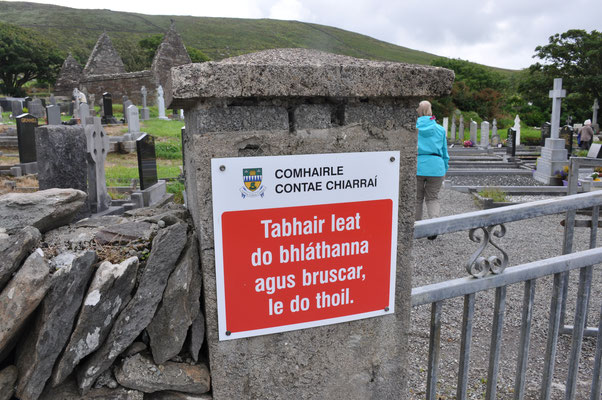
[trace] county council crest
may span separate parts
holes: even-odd
[[[253,197],[259,196],[263,197],[265,193],[265,185],[262,186],[262,168],[246,168],[242,170],[243,174],[243,180],[244,186],[240,190],[243,198],[248,197],[246,196]]]

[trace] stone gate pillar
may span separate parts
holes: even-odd
[[[369,61],[304,49],[276,49],[219,61],[173,67],[170,83],[166,89],[168,105],[185,110],[186,124],[184,139],[187,202],[199,234],[208,343],[214,399],[397,399],[406,398],[408,336],[410,320],[411,258],[415,204],[416,144],[416,108],[420,100],[449,93],[454,77],[452,71],[440,68],[397,63]],[[342,323],[224,341],[218,319],[212,190],[212,174],[218,174],[220,170],[212,170],[211,159],[220,158],[389,151],[400,151],[396,278],[395,313]],[[354,202],[354,192],[341,192],[341,202]],[[241,237],[244,241],[246,226],[240,224]]]

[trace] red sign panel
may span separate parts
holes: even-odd
[[[223,269],[226,327],[228,334],[351,316],[384,310],[391,306],[392,240],[393,202],[389,199],[357,202],[224,212],[222,216]]]

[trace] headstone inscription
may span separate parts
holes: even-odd
[[[158,114],[159,114],[158,118],[164,120],[168,120],[168,119],[165,114],[165,106],[164,93],[163,89],[161,85],[159,85],[157,91],[157,100]]]
[[[516,130],[512,127],[508,128],[507,135],[507,141],[506,146],[507,146],[506,150],[507,154],[513,157],[517,156],[516,155]]]
[[[44,118],[45,116],[44,109],[42,103],[40,99],[35,99],[29,102],[29,104],[28,111],[29,109],[28,113],[39,119],[40,118]]]
[[[463,142],[464,140],[464,124],[463,115],[460,115],[459,125],[458,134],[458,138],[460,142]]]
[[[573,128],[570,126],[566,125],[561,128],[560,133],[560,139],[564,139],[565,143],[565,148],[567,151],[567,159],[571,157],[573,146]]]
[[[483,147],[488,147],[489,145],[489,122],[485,121],[484,120],[481,124],[481,136],[480,145]]]
[[[520,145],[520,135],[521,131],[520,124],[520,119],[518,114],[517,114],[514,121],[514,129],[516,132],[516,144],[517,146]]]
[[[50,125],[61,125],[61,122],[60,107],[55,105],[50,105],[46,107],[47,113],[47,124]]]
[[[589,152],[588,150],[587,158],[602,158],[602,144],[598,144],[594,143],[590,146]]]
[[[155,139],[150,135],[144,134],[139,138],[137,139],[136,144],[138,163],[138,167],[140,183],[140,190],[146,190],[158,182],[157,175],[156,155],[155,148]]]
[[[35,129],[38,125],[38,119],[30,114],[21,114],[16,119],[18,141],[19,157],[21,163],[27,163],[36,162],[37,157],[36,152]]]
[[[469,132],[470,130],[470,141],[474,144],[472,145],[477,145],[477,124],[475,121],[471,120],[470,125]]]
[[[456,124],[455,113],[452,117],[451,129],[450,138],[453,144],[454,142],[455,144],[456,136]]]
[[[19,100],[13,100],[11,106],[11,111],[14,119],[15,118],[16,119],[19,115],[23,114],[23,106],[21,101]]]
[[[147,89],[143,85],[141,89],[142,101],[142,108],[140,111],[140,120],[146,121],[145,120],[150,120],[150,114],[149,110],[147,106]]]
[[[551,137],[551,125],[549,122],[545,122],[541,127],[541,139],[540,144],[541,146],[545,146],[545,141],[546,139]]]
[[[110,92],[103,92],[103,109],[102,124],[117,124],[118,122],[113,115],[113,111],[112,96]]]
[[[105,174],[105,161],[109,147],[109,139],[104,130],[101,124],[101,119],[97,117],[93,117],[93,123],[89,123],[85,126],[86,142],[86,151],[88,162],[88,196],[90,203],[91,211],[97,213],[106,210],[110,206],[111,200],[108,194],[107,190]]]

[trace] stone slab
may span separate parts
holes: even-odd
[[[206,331],[211,366],[213,395],[216,400],[245,398],[298,399],[318,398],[325,399],[358,398],[391,399],[407,397],[407,364],[411,283],[411,252],[415,207],[415,164],[416,150],[415,133],[405,129],[384,130],[364,124],[355,124],[324,131],[320,134],[300,135],[277,132],[260,132],[212,134],[200,135],[187,131],[187,199],[199,236],[207,326]],[[387,316],[276,334],[219,342],[218,333],[214,241],[211,190],[211,176],[210,159],[221,157],[238,157],[245,148],[256,149],[254,153],[248,150],[245,155],[278,155],[400,150],[400,181],[396,285],[395,314]]]
[[[136,206],[136,208],[149,207],[154,205],[161,201],[166,195],[166,181],[161,180],[147,189],[141,191],[137,191],[133,192],[131,196],[132,200]]]
[[[289,124],[288,113],[285,107],[267,106],[252,107],[250,106],[230,106],[218,108],[216,107],[199,109],[192,117],[191,121],[192,129],[200,133],[213,132],[227,132],[253,130],[289,130]]]
[[[170,81],[171,89],[165,88],[166,96],[173,95],[173,104],[170,98],[166,98],[166,104],[176,108],[187,101],[197,98],[233,98],[297,96],[306,97],[423,97],[447,94],[451,89],[455,74],[450,70],[437,67],[389,62],[365,60],[308,49],[273,49],[231,58],[216,62],[207,62],[199,64],[188,64],[172,68]]]
[[[21,266],[21,262],[37,247],[41,239],[41,234],[36,228],[28,226],[8,238],[0,240],[0,292],[8,282],[15,271]]]

